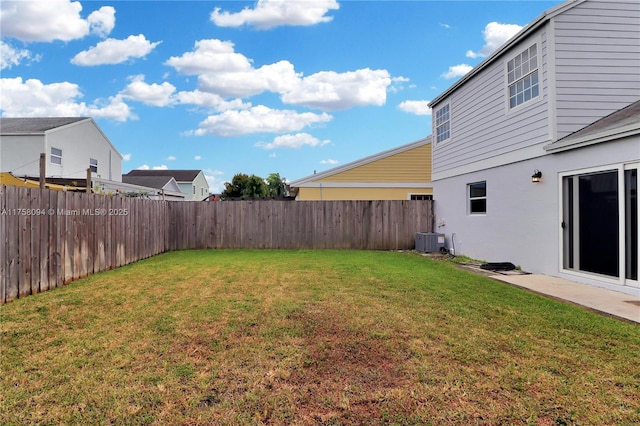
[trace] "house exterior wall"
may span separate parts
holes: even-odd
[[[92,121],[83,121],[49,131],[45,137],[45,146],[47,154],[47,176],[52,176],[70,178],[85,178],[90,159],[97,159],[98,165],[96,175],[114,181],[122,181],[121,164],[123,159]],[[63,153],[62,167],[51,163],[49,157],[51,147],[62,149]]]
[[[406,150],[337,172],[323,177],[319,177],[298,187],[297,200],[408,200],[412,194],[432,195],[431,178],[431,143],[426,143]]]
[[[607,165],[613,167],[640,161],[640,137],[635,137],[603,143],[458,176],[434,182],[434,193],[436,216],[436,232],[445,234],[447,248],[455,248],[455,253],[486,261],[511,262],[522,267],[526,272],[547,274],[633,294],[637,293],[637,288],[624,287],[596,277],[580,276],[563,272],[560,263],[561,223],[559,174]],[[470,215],[467,211],[467,184],[482,181],[487,181],[487,213],[483,215]],[[534,168],[543,171],[542,183],[532,183],[531,177]]]
[[[366,164],[317,180],[317,182],[421,182],[427,183],[431,181],[431,144],[427,144],[422,146],[412,149]]]
[[[560,14],[553,19],[554,46],[557,129],[556,138],[561,138],[595,121],[636,101],[640,96],[640,79],[637,74],[640,67],[640,2],[636,0],[613,0],[609,1],[586,1]]]
[[[16,176],[39,176],[39,163],[40,153],[45,152],[44,139],[44,135],[32,135],[24,136],[4,135],[0,137],[0,171],[6,172],[10,172]]]
[[[121,169],[122,157],[98,128],[92,120],[83,120],[36,135],[3,135],[1,145],[2,171],[12,171],[15,176],[39,176],[39,157],[41,152],[46,153],[46,177],[77,178],[81,179],[86,178],[86,171],[90,164],[90,158],[98,161],[97,175],[105,179],[116,181],[121,181],[122,176]],[[62,165],[51,163],[51,147],[62,150]]]
[[[209,195],[209,187],[205,177],[201,170],[196,177],[192,182],[178,182],[180,189],[185,195],[185,201],[201,201]],[[195,188],[195,194],[194,191],[194,186]]]
[[[432,188],[426,186],[422,188],[418,187],[393,187],[395,188],[376,186],[378,187],[329,187],[325,186],[321,187],[300,187],[297,200],[305,201],[322,200],[326,201],[349,200],[408,200],[412,194],[431,195],[433,192]]]
[[[516,45],[507,53],[490,64],[483,70],[445,98],[433,105],[434,117],[433,129],[436,129],[435,111],[449,103],[450,108],[451,137],[447,140],[438,143],[434,135],[433,162],[433,180],[444,178],[508,162],[520,161],[533,156],[544,155],[543,144],[549,142],[549,131],[547,61],[547,26],[544,26]],[[508,106],[506,71],[506,62],[522,50],[535,43],[538,47],[540,93],[537,98],[511,110]]]

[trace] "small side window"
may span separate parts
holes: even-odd
[[[486,214],[487,208],[486,181],[480,182],[472,183],[468,185],[468,210],[469,214]]]
[[[92,172],[97,173],[98,169],[98,161],[95,159],[90,159],[90,163],[89,167],[91,171]]]
[[[57,148],[52,147],[50,151],[50,161],[51,163],[61,165],[62,163],[62,150]]]

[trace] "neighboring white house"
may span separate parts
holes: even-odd
[[[171,176],[136,176],[122,175],[123,183],[146,187],[155,188],[154,194],[156,194],[155,198],[170,201],[184,201],[186,196],[181,190],[175,179]]]
[[[185,195],[185,201],[201,201],[209,197],[209,186],[202,170],[137,170],[131,171],[125,175],[125,179],[147,176],[145,177],[173,177],[177,183],[180,189]]]
[[[39,160],[41,152],[46,154],[45,176],[50,178],[85,179],[87,175],[87,168],[91,169],[94,176],[99,176],[110,181],[121,181],[122,156],[100,129],[92,118],[79,117],[21,118],[0,118],[0,171],[10,172],[15,176],[39,177],[40,171]]]
[[[638,171],[640,163],[640,2],[636,0],[572,0],[548,10],[446,91],[431,102],[433,113],[433,179],[437,232],[445,233],[448,247],[456,253],[488,261],[509,261],[530,272],[546,274],[633,294],[640,294],[638,275]]]

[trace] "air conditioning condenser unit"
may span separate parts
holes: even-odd
[[[439,252],[445,249],[445,235],[436,233],[416,233],[415,240],[415,247],[416,251],[426,253],[435,252]]]

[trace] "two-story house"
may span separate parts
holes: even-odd
[[[110,181],[121,181],[121,166],[123,157],[105,135],[92,118],[82,117],[49,117],[43,118],[22,117],[18,118],[0,118],[0,171],[10,172],[15,176],[39,177],[40,173],[39,157],[42,152],[46,154],[45,174],[46,178],[86,179],[88,168],[95,175]]]
[[[319,173],[294,181],[290,185],[292,192],[296,193],[296,200],[419,200],[432,199],[431,176],[431,136],[428,137]]]
[[[632,294],[640,293],[638,277],[638,171],[640,163],[640,3],[636,0],[571,0],[545,12],[455,84],[431,102],[433,113],[433,159],[432,167],[437,231],[445,234],[448,248],[456,253],[488,261],[509,261],[531,272],[556,276]]]
[[[141,170],[137,169],[131,171],[125,175],[125,181],[135,178],[146,176],[147,177],[173,177],[177,183],[180,189],[185,195],[185,201],[202,201],[209,197],[209,186],[202,170]]]

